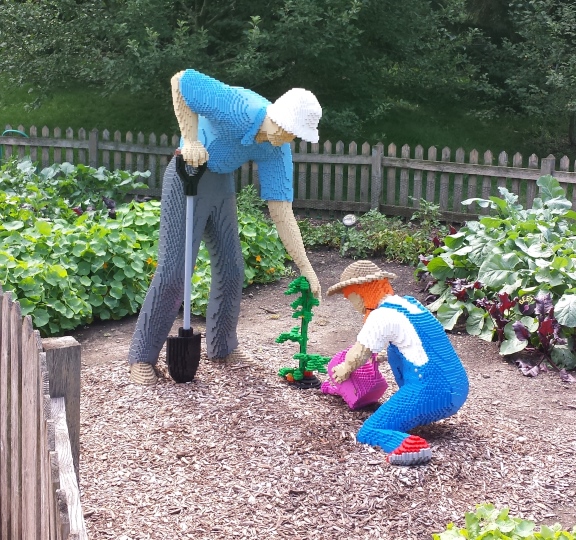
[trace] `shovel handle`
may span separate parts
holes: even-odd
[[[183,183],[186,196],[196,196],[199,182],[207,167],[207,162],[206,162],[198,167],[193,168],[192,175],[188,172],[184,158],[181,153],[175,156],[176,161],[175,165],[177,174]]]

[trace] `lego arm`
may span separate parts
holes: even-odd
[[[184,141],[184,145],[182,149],[182,154],[186,163],[195,167],[201,165],[207,161],[209,157],[208,153],[202,144],[198,140],[198,117],[197,113],[191,110],[185,102],[180,89],[180,80],[184,72],[182,71],[172,77],[171,82],[172,95],[174,110]]]
[[[318,278],[311,265],[306,254],[301,234],[293,213],[291,202],[285,201],[276,201],[268,200],[268,206],[270,215],[276,226],[281,240],[287,251],[294,261],[300,270],[301,274],[307,278],[311,287],[311,291],[318,300],[321,296],[321,288]]]
[[[344,362],[334,367],[332,373],[332,377],[336,383],[340,383],[348,379],[352,373],[354,371],[366,363],[372,354],[371,350],[363,345],[359,342],[356,342],[349,350],[346,354]]]

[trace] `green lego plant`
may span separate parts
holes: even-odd
[[[326,374],[326,365],[331,358],[316,354],[308,354],[307,350],[308,334],[308,326],[313,317],[312,308],[319,305],[319,300],[314,297],[311,291],[309,282],[303,275],[291,282],[284,294],[288,295],[297,293],[301,293],[300,297],[290,304],[294,311],[292,318],[301,318],[301,325],[293,327],[290,332],[283,332],[275,341],[281,344],[289,340],[300,344],[300,351],[292,356],[299,361],[298,367],[294,368],[284,367],[279,370],[278,375],[291,382],[297,381],[301,381],[306,378],[312,378],[314,370]]]

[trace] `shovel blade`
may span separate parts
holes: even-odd
[[[176,338],[171,336],[167,338],[166,349],[166,359],[169,373],[175,382],[180,383],[191,382],[194,378],[200,362],[201,346],[201,337],[200,333],[194,334],[192,329],[186,330],[180,327]]]

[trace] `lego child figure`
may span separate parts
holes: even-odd
[[[192,69],[177,73],[171,80],[174,109],[182,135],[180,152],[188,165],[197,167],[207,162],[207,170],[201,177],[193,204],[192,261],[196,261],[201,239],[205,241],[210,257],[212,279],[206,318],[206,340],[207,354],[210,359],[228,359],[246,357],[238,347],[237,328],[244,276],[244,264],[238,232],[235,191],[234,171],[250,160],[257,165],[262,198],[267,201],[269,210],[284,246],[301,272],[308,280],[315,296],[320,297],[320,283],[306,255],[301,235],[292,210],[293,188],[293,162],[289,143],[296,137],[315,143],[319,141],[318,124],[323,112],[314,94],[304,89],[292,88],[273,103],[251,90],[230,86]],[[183,185],[176,171],[175,159],[172,159],[165,172],[162,188],[158,266],[138,318],[128,357],[131,368],[131,381],[141,384],[154,384],[156,380],[154,365],[182,304],[184,291],[185,218],[186,202]]]
[[[388,360],[399,389],[367,419],[357,434],[359,442],[381,447],[384,451],[389,453],[388,460],[392,465],[416,465],[426,463],[431,459],[431,450],[425,439],[406,433],[411,429],[448,417],[456,413],[465,402],[468,392],[468,377],[442,326],[425,306],[412,297],[395,295],[389,280],[395,278],[394,274],[383,271],[371,261],[356,261],[344,270],[339,283],[329,288],[327,295],[342,293],[361,314],[367,313],[365,322],[357,337],[357,341],[346,354],[345,361],[334,367],[330,373],[331,378],[338,383],[347,380],[353,372],[368,361],[373,353],[378,353],[387,348]]]

